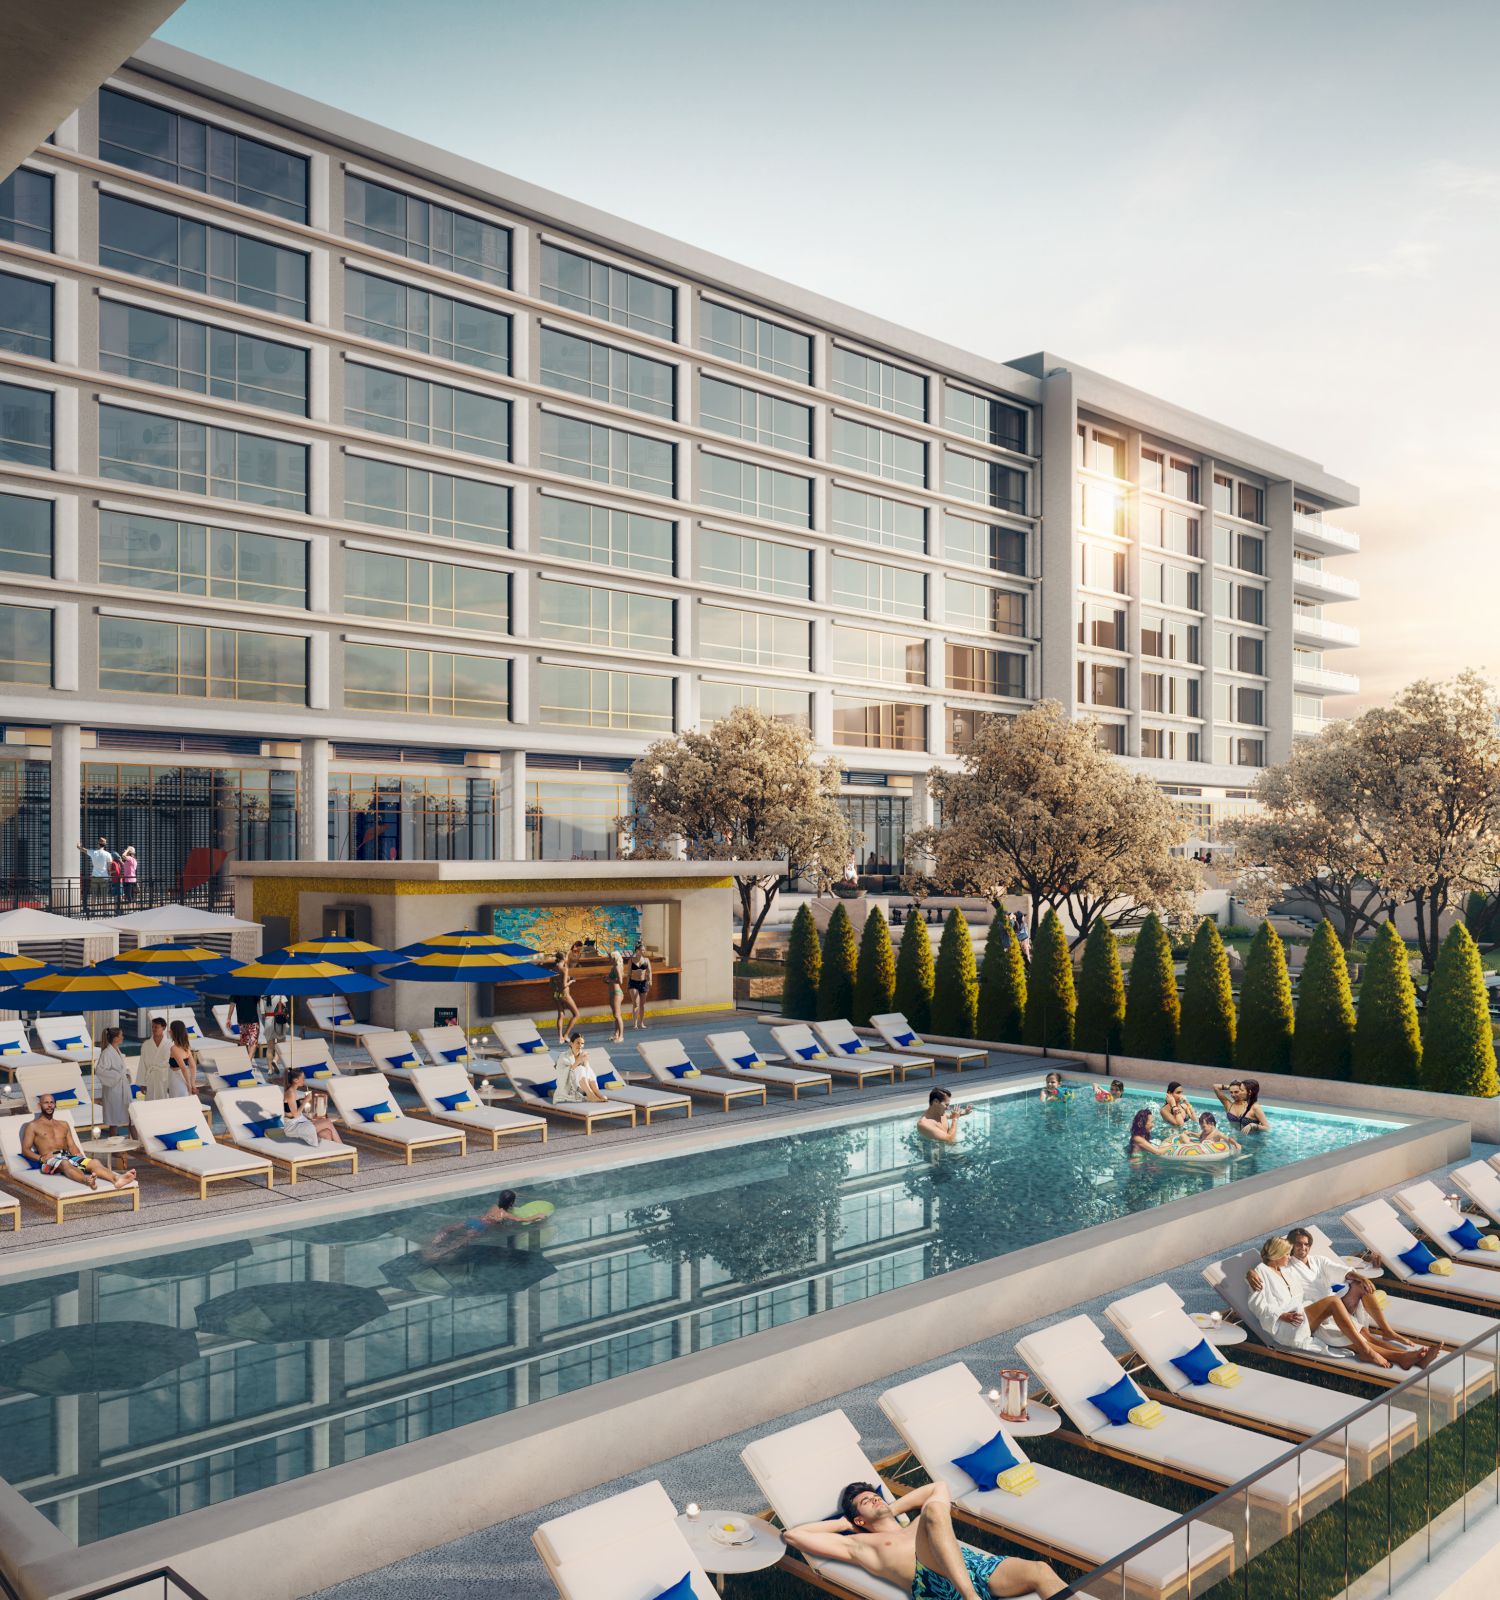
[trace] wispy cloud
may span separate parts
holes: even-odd
[[[1430,278],[1441,251],[1434,240],[1404,240],[1395,244],[1382,255],[1371,260],[1349,264],[1345,269],[1349,273],[1388,282],[1412,281]]]

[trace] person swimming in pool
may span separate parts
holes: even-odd
[[[927,1108],[916,1124],[917,1132],[928,1139],[947,1144],[957,1143],[960,1132],[960,1119],[972,1113],[973,1105],[955,1106],[951,1104],[951,1090],[935,1086],[930,1092]]]
[[[1073,1099],[1073,1091],[1064,1088],[1060,1073],[1053,1071],[1047,1074],[1039,1098],[1042,1103],[1067,1101]]]
[[[1107,1090],[1101,1086],[1095,1088],[1095,1099],[1097,1103],[1115,1103],[1123,1100],[1125,1092],[1125,1086],[1122,1080],[1114,1078]]]
[[[1167,1147],[1154,1141],[1151,1137],[1155,1112],[1148,1106],[1137,1111],[1133,1117],[1128,1136],[1127,1151],[1129,1155],[1145,1154],[1162,1155],[1167,1154]]]
[[[508,1188],[498,1194],[495,1204],[480,1216],[453,1223],[440,1230],[422,1251],[423,1260],[435,1260],[457,1254],[492,1234],[493,1230],[509,1225],[530,1226],[541,1220],[542,1216],[516,1213],[517,1192]]]
[[[1174,1080],[1168,1083],[1161,1112],[1163,1119],[1174,1127],[1180,1129],[1188,1126],[1196,1114],[1184,1091],[1181,1081]]]
[[[1243,1132],[1262,1132],[1270,1130],[1265,1111],[1259,1102],[1260,1084],[1254,1078],[1213,1085],[1213,1091],[1220,1101],[1231,1124]]]

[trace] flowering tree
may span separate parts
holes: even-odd
[[[838,806],[839,769],[836,761],[816,762],[811,736],[804,730],[743,705],[705,732],[691,731],[655,742],[632,766],[630,789],[638,814],[635,823],[636,853],[663,856],[680,840],[690,860],[785,861],[785,876],[809,878],[822,892],[842,871],[850,850],[848,825]],[[735,875],[742,913],[738,958],[748,962],[783,879],[781,869],[774,873]]]
[[[1199,877],[1194,864],[1171,852],[1185,841],[1188,830],[1170,801],[1149,778],[1131,772],[1098,745],[1092,721],[1071,721],[1056,702],[1045,702],[1011,719],[993,718],[981,725],[957,772],[933,771],[930,781],[942,813],[942,826],[920,830],[908,840],[908,850],[929,853],[936,882],[952,892],[980,893],[997,902],[1002,893],[1025,893],[1031,901],[1032,926],[1039,925],[1044,908],[1066,913],[1074,929],[1074,944],[1086,938],[1096,920],[1116,924],[1139,907],[1156,910],[1173,923],[1186,924],[1192,916]]]

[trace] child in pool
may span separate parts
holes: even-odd
[[[1054,1071],[1048,1073],[1039,1097],[1042,1103],[1068,1101],[1073,1099],[1073,1090],[1063,1088],[1060,1074]]]
[[[1116,1078],[1111,1083],[1108,1089],[1101,1087],[1095,1087],[1095,1099],[1097,1103],[1116,1103],[1124,1098],[1125,1087],[1122,1081]]]

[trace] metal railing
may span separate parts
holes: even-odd
[[[206,1596],[197,1588],[170,1568],[160,1568],[149,1572],[118,1580],[75,1597],[75,1600],[107,1600],[111,1596],[120,1600],[207,1600]]]
[[[82,918],[109,918],[172,903],[182,903],[217,912],[233,912],[233,888],[227,875],[217,874],[205,879],[185,879],[179,875],[146,877],[133,884],[116,884],[106,878],[94,877],[86,885],[80,875],[57,878],[28,875],[0,875],[0,911],[22,908],[40,909],[59,915]]]
[[[1132,1591],[1125,1572],[1129,1563],[1172,1540],[1183,1543],[1182,1584],[1173,1592],[1185,1600],[1216,1590],[1228,1600],[1336,1600],[1361,1582],[1363,1594],[1380,1592],[1380,1565],[1385,1566],[1383,1592],[1390,1595],[1407,1570],[1396,1571],[1398,1555],[1414,1566],[1432,1561],[1435,1521],[1460,1502],[1460,1532],[1467,1530],[1472,1497],[1500,1509],[1500,1324],[1446,1353],[1330,1426],[1291,1447],[1266,1465],[1225,1488],[1157,1532],[1071,1582],[1058,1599],[1076,1596],[1105,1600],[1140,1592],[1139,1580]],[[1432,1376],[1479,1351],[1491,1365],[1489,1402],[1492,1443],[1483,1463],[1475,1455],[1474,1466],[1489,1465],[1489,1475],[1470,1485],[1469,1418],[1483,1403],[1466,1404],[1465,1384],[1459,1383],[1455,1404],[1459,1415],[1433,1432]],[[1252,1495],[1258,1484],[1291,1465],[1296,1470],[1294,1525],[1257,1544],[1252,1535]],[[1333,1505],[1306,1516],[1302,1477],[1308,1455],[1331,1442],[1344,1462],[1341,1527]],[[1398,1529],[1398,1510],[1393,1494],[1397,1465],[1413,1452],[1423,1452],[1421,1525],[1427,1540],[1414,1559],[1407,1553],[1414,1532]],[[1350,1480],[1349,1428],[1362,1418],[1385,1415],[1386,1465],[1356,1486]],[[1235,1569],[1227,1578],[1217,1564],[1195,1585],[1192,1558],[1193,1528],[1221,1537],[1227,1529],[1235,1539]],[[1455,1498],[1433,1506],[1433,1443],[1453,1428],[1459,1429],[1458,1487]],[[1392,1413],[1402,1400],[1425,1402],[1426,1431],[1408,1453],[1396,1455],[1394,1445],[1405,1429],[1395,1425]],[[1373,1524],[1359,1531],[1360,1542],[1378,1553],[1369,1565],[1351,1547],[1351,1499],[1362,1496],[1361,1516],[1369,1521],[1364,1501],[1374,1502]],[[1287,1539],[1294,1543],[1289,1557],[1258,1577],[1251,1573],[1256,1561]],[[1335,1520],[1313,1533],[1315,1563],[1309,1571],[1306,1529],[1324,1516]],[[1233,1425],[1243,1420],[1223,1413],[1221,1419]],[[1373,1573],[1373,1588],[1364,1582]]]

